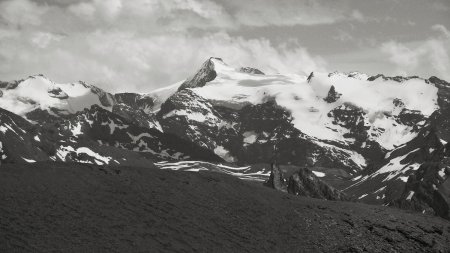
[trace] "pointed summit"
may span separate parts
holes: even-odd
[[[216,71],[215,70],[215,66],[214,61],[218,61],[223,62],[221,58],[210,57],[205,63],[204,63],[194,76],[188,79],[184,82],[181,85],[178,90],[182,90],[188,88],[192,88],[201,87],[205,86],[206,83],[211,81],[215,79],[217,75]]]

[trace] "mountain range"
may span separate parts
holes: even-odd
[[[371,76],[357,72],[312,73],[306,76],[295,74],[266,74],[252,67],[230,66],[219,58],[210,58],[190,77],[178,83],[146,94],[130,93],[111,93],[85,82],[67,83],[55,83],[43,75],[36,75],[20,80],[0,83],[0,164],[9,164],[73,162],[93,164],[101,166],[155,166],[161,169],[185,171],[212,171],[229,174],[248,181],[264,182],[267,186],[296,195],[336,200],[347,200],[403,208],[450,219],[450,83],[435,77],[426,78],[377,75]]]

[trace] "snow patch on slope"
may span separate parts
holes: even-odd
[[[263,182],[267,180],[270,175],[270,170],[264,170],[253,171],[250,166],[241,167],[237,167],[229,166],[221,164],[215,164],[207,162],[199,161],[181,161],[175,162],[162,161],[154,164],[159,168],[162,169],[176,170],[179,171],[187,171],[196,172],[205,170],[219,172],[227,174],[246,180]]]
[[[230,154],[231,153],[222,146],[218,146],[214,149],[214,153],[219,156],[223,159],[228,162],[234,162],[237,160]]]
[[[59,147],[56,153],[56,155],[60,160],[65,161],[66,161],[66,157],[69,153],[74,152],[78,155],[83,154],[85,154],[93,158],[94,158],[94,162],[98,165],[102,165],[109,164],[112,159],[112,157],[103,156],[93,151],[87,147],[80,147],[75,150],[73,147],[69,146],[63,146]],[[84,160],[77,160],[78,162],[85,163],[91,163],[90,161]]]

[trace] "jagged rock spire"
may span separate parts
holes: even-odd
[[[181,85],[178,90],[189,88],[203,87],[206,83],[211,81],[215,79],[217,75],[216,71],[215,70],[215,66],[213,60],[214,59],[222,61],[220,58],[217,58],[211,57],[204,63],[194,76],[188,79],[184,82]]]
[[[307,79],[307,81],[309,84],[314,76],[314,72],[311,72]]]

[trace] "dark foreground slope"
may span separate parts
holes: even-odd
[[[343,202],[324,201],[288,195],[250,182],[246,182],[227,175],[208,172],[195,173],[158,170],[154,168],[109,168],[90,165],[37,163],[28,165],[6,165],[0,167],[0,252],[7,252],[76,252],[155,252],[162,251],[199,252],[357,252],[365,250],[372,252],[395,252],[450,251],[450,223],[440,218],[385,207]]]

